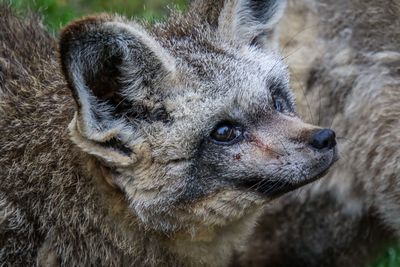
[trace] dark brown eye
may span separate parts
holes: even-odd
[[[241,140],[243,133],[242,127],[228,122],[224,122],[226,123],[222,123],[218,124],[216,128],[211,132],[210,137],[213,142],[219,144],[225,145],[229,145]]]

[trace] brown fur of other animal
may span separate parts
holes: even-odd
[[[283,43],[287,45],[288,62],[294,77],[294,86],[301,103],[301,112],[311,121],[318,121],[337,130],[341,159],[327,178],[302,190],[285,197],[266,210],[246,251],[240,256],[243,266],[364,266],[389,244],[398,240],[400,229],[400,136],[399,132],[400,126],[400,1],[338,1],[324,0],[320,1],[292,1],[282,26]]]

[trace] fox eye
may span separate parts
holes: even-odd
[[[274,109],[279,112],[281,112],[281,113],[285,111],[286,107],[286,103],[282,98],[278,97],[273,97],[273,101]]]
[[[217,125],[210,135],[210,138],[214,143],[224,145],[230,145],[235,143],[241,140],[243,136],[243,130],[241,126],[232,124],[233,123],[228,122],[224,122]]]

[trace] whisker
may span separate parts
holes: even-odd
[[[290,155],[290,154],[284,144],[284,142],[282,142],[281,138],[279,136],[275,135],[276,136],[278,140],[281,144],[286,154],[286,155]]]
[[[216,211],[223,208],[231,202],[242,196],[246,194],[255,188],[258,188],[258,185],[263,182],[266,181],[270,181],[267,179],[265,180],[261,180],[245,190],[238,195],[232,199],[224,203],[218,207],[214,209]],[[278,170],[271,174],[271,176],[273,176],[277,174],[280,170],[280,167]]]
[[[345,137],[341,136],[337,136],[336,139],[341,140],[346,140],[344,141],[349,142],[355,144],[355,143],[352,139]]]
[[[314,28],[318,26],[318,24],[314,24],[316,25],[311,25],[308,27],[306,27],[296,33],[280,47],[283,47],[280,50],[282,54],[283,54],[285,50],[288,46],[295,38],[301,34],[305,33],[305,32]]]
[[[286,54],[284,58],[285,59],[287,59],[296,53],[301,49],[297,48],[292,51],[288,52],[290,53],[285,53],[287,48],[289,45],[295,38],[309,30],[313,29],[319,26],[317,25],[319,24],[314,24],[307,27],[306,27],[296,33],[292,36],[282,45],[280,50],[282,54]],[[293,71],[291,71],[292,76],[295,80],[299,86],[305,99],[310,115],[311,122],[315,125],[315,121],[312,114],[309,102],[306,95],[305,90],[303,85]]]
[[[318,90],[319,105],[318,110],[318,125],[322,124],[321,123],[321,112],[322,104],[321,93],[320,95],[321,90]],[[331,128],[330,126],[329,128]]]
[[[279,181],[278,180],[274,181],[274,185],[267,190],[263,192],[263,193],[267,195],[272,192],[278,190],[279,190],[289,184],[284,178],[283,180],[285,181],[282,183]],[[260,183],[259,188],[265,185],[267,183],[263,183],[262,186]]]
[[[263,149],[265,149],[276,154],[280,156],[285,156],[285,155],[274,150],[268,147],[263,147]],[[251,140],[250,140],[250,142],[255,142]]]
[[[315,122],[313,114],[311,110],[310,102],[308,100],[304,87],[296,75],[292,72],[292,76],[295,80],[299,86],[300,89],[302,93],[305,100],[310,117],[312,124],[315,124]]]
[[[332,120],[331,121],[329,125],[328,123],[329,128],[332,128],[336,119],[338,116],[338,114],[334,114],[336,115],[332,116]]]

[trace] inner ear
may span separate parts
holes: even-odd
[[[115,55],[102,55],[103,58],[98,61],[103,63],[98,67],[97,72],[93,73],[87,73],[84,78],[88,87],[92,89],[93,95],[100,100],[113,100],[117,97],[120,96],[119,91],[122,87],[118,81],[117,77],[121,77],[121,72],[118,67],[121,65],[122,61],[120,53],[119,53]]]
[[[107,51],[116,50],[111,48],[107,49],[107,46],[104,50],[103,55],[100,55],[96,72],[86,72],[84,79],[87,86],[95,97],[107,106],[112,107],[112,112],[114,116],[120,116],[124,114],[134,119],[138,118],[138,112],[134,112],[134,110],[140,110],[139,104],[134,103],[124,96],[124,90],[126,95],[127,85],[122,82],[123,76],[121,69],[123,62],[122,58],[123,58],[122,52],[114,51],[114,54],[110,55]]]

